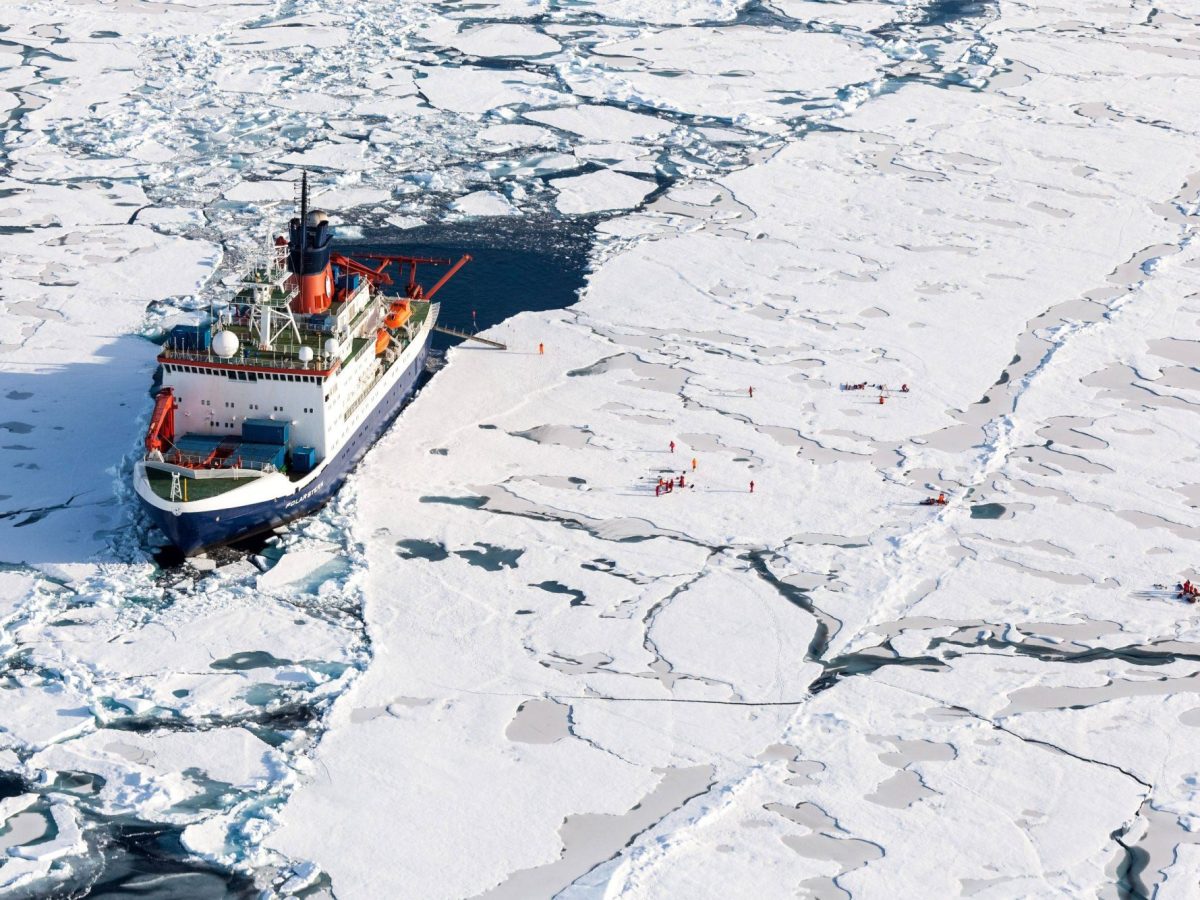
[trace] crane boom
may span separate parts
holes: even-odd
[[[163,447],[163,442],[172,443],[175,437],[174,418],[174,412],[178,404],[174,394],[174,389],[170,387],[164,387],[158,392],[145,441],[146,451],[161,451]]]
[[[436,283],[424,297],[425,300],[432,300],[433,296],[468,262],[473,258],[468,254],[464,254],[452,268],[444,274],[440,280]]]

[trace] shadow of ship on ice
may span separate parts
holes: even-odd
[[[24,354],[19,350],[0,358],[0,525],[0,564],[40,564],[114,560],[122,538],[129,534],[134,523],[127,469],[152,403],[148,395],[156,365],[157,345],[137,335],[122,335],[102,346],[86,359],[71,360],[68,340],[59,348]]]

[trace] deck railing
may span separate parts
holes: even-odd
[[[235,455],[222,459],[213,459],[211,455],[185,453],[174,449],[161,459],[152,458],[148,455],[146,459],[184,468],[198,470],[226,470],[246,469],[268,473],[278,471],[277,467],[269,461],[247,459],[239,455]]]
[[[313,361],[306,363],[298,359],[297,355],[300,345],[296,345],[291,353],[272,354],[268,351],[256,351],[252,354],[241,352],[231,357],[221,357],[211,353],[177,350],[164,347],[160,354],[161,359],[173,362],[194,362],[205,363],[215,367],[219,366],[279,369],[320,374],[328,374],[334,365],[316,356]]]

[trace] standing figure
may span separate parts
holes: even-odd
[[[754,493],[755,485],[755,483],[752,479],[749,484],[749,491],[750,493]]]
[[[674,441],[672,439],[669,443],[669,448],[671,453],[674,453],[676,445]]]

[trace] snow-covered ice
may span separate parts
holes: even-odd
[[[638,205],[648,195],[656,189],[656,185],[641,179],[609,170],[601,170],[595,172],[556,180],[555,186],[560,193],[555,205],[561,213],[576,214],[619,209],[627,209]]]
[[[494,191],[475,191],[452,202],[450,207],[453,211],[473,216],[503,216],[519,214],[519,210],[511,204],[504,195]]]
[[[1190,741],[1200,723],[1200,625],[1172,585],[1198,575],[1200,480],[1193,420],[1200,383],[1200,181],[1195,10],[1095,4],[1077,10],[1009,4],[693,0],[391,4],[33,2],[0,10],[0,227],[7,251],[0,302],[0,893],[29,897],[91,884],[116,851],[115,829],[153,825],[180,847],[160,887],[295,896],[1191,897],[1200,865],[1200,771]],[[290,210],[302,166],[348,237],[442,221],[486,229],[581,215],[596,234],[586,288],[568,309],[520,313],[488,331],[509,353],[458,346],[328,510],[284,530],[251,559],[218,554],[163,572],[128,488],[161,329],[224,295],[226,277]]]

